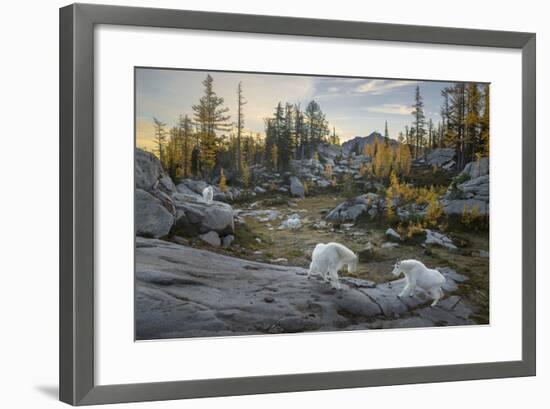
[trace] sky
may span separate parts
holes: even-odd
[[[223,98],[231,116],[230,122],[236,121],[237,90],[238,82],[242,82],[243,94],[248,103],[244,106],[245,132],[264,133],[264,118],[271,116],[278,102],[299,103],[304,108],[311,99],[318,102],[328,121],[330,128],[334,127],[342,142],[357,136],[367,135],[374,131],[384,133],[384,125],[387,120],[390,138],[397,139],[399,132],[412,123],[413,118],[411,114],[415,87],[419,85],[427,121],[431,117],[435,125],[440,119],[439,112],[442,101],[441,90],[453,84],[446,82],[357,78],[238,73],[140,68],[136,70],[136,142],[138,147],[153,148],[153,116],[171,127],[175,125],[180,114],[193,115],[192,105],[197,103],[203,92],[202,82],[208,73],[213,77],[214,91]]]

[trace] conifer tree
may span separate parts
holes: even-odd
[[[308,158],[312,156],[314,149],[319,143],[325,141],[325,140],[329,133],[328,126],[325,116],[321,109],[319,104],[313,100],[308,103],[305,112],[306,131],[308,136],[306,149]]]
[[[170,177],[174,180],[176,180],[176,172],[179,156],[180,134],[178,127],[172,127],[169,132],[169,140],[166,146],[165,151],[165,162],[164,167],[167,171]]]
[[[241,173],[241,164],[242,160],[241,143],[242,134],[244,126],[244,116],[243,107],[247,102],[243,95],[242,86],[242,82],[239,82],[237,89],[237,121],[236,125],[237,131],[236,152],[237,172],[239,176]]]
[[[200,163],[198,167],[210,174],[215,165],[218,146],[217,131],[226,131],[229,125],[227,121],[231,118],[227,113],[229,109],[223,106],[225,100],[216,94],[213,89],[213,77],[208,73],[206,78],[202,83],[204,90],[204,95],[200,99],[198,104],[192,106],[195,122],[198,124],[200,141],[199,156]]]
[[[413,123],[413,128],[415,131],[414,148],[414,154],[415,158],[418,158],[419,152],[419,148],[422,144],[422,140],[426,132],[425,127],[425,122],[424,105],[423,100],[421,96],[419,86],[416,86],[415,93],[415,101],[412,107],[413,109],[412,114],[414,118]]]
[[[191,165],[193,144],[192,137],[192,126],[191,119],[186,115],[184,116],[180,115],[178,124],[180,137],[181,163],[180,161],[181,172],[184,178],[191,174],[192,169]]]
[[[430,118],[428,122],[428,145],[427,143],[428,150],[430,150],[434,148],[434,128],[432,118]]]
[[[165,159],[165,155],[164,149],[165,151],[166,137],[166,132],[165,128],[166,124],[156,118],[153,118],[154,134],[154,142],[156,146],[156,152],[158,155],[161,164],[163,164]]]
[[[278,153],[278,149],[277,145],[273,145],[271,149],[271,163],[274,170],[278,170],[278,157],[279,157]]]

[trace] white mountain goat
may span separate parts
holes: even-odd
[[[207,186],[207,187],[203,189],[202,195],[205,202],[209,204],[212,202],[214,193],[212,186]]]
[[[442,287],[446,280],[444,276],[437,270],[428,268],[419,260],[409,260],[397,261],[392,272],[393,276],[398,276],[402,273],[404,273],[406,281],[406,285],[398,297],[413,296],[416,289],[418,287],[428,293],[433,299],[431,306],[435,306],[443,295]]]
[[[345,265],[347,264],[348,272],[353,273],[357,270],[358,257],[350,250],[341,244],[332,242],[327,244],[318,243],[312,252],[312,259],[307,277],[310,278],[311,274],[316,272],[320,274],[325,281],[332,281],[332,288],[342,289],[338,279],[338,271]]]

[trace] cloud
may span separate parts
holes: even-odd
[[[396,115],[411,115],[413,109],[410,106],[398,104],[382,104],[382,105],[366,107],[365,110],[370,112],[377,113]]]
[[[388,80],[370,80],[362,84],[355,90],[361,93],[368,93],[374,95],[381,95],[391,91],[397,88],[413,85],[417,83],[417,81],[410,81]]]

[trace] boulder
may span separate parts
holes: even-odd
[[[429,229],[425,229],[426,235],[426,239],[424,243],[428,245],[435,245],[439,246],[444,247],[450,250],[457,250],[457,248],[454,244],[450,238],[443,234]]]
[[[479,215],[484,215],[488,214],[489,208],[488,204],[486,201],[475,199],[458,199],[456,200],[448,200],[444,202],[444,206],[443,210],[445,214],[450,215],[462,215],[465,209],[471,211],[476,208],[478,209]]]
[[[234,225],[234,209],[228,204],[216,201],[207,204],[202,199],[191,196],[184,196],[185,200],[175,200],[174,203],[177,210],[176,221],[176,229],[185,235],[194,236],[212,231],[216,232],[223,235],[228,234],[233,234],[235,230]]]
[[[154,188],[160,178],[164,178],[166,176],[158,159],[154,154],[139,149],[135,149],[135,184],[137,189],[148,191]]]
[[[222,240],[222,246],[227,249],[231,247],[231,245],[235,238],[233,235],[226,235]]]
[[[175,185],[171,178],[167,175],[163,175],[158,181],[158,183],[157,187],[162,191],[168,194],[172,194],[176,192],[177,190]]]
[[[336,223],[340,223],[348,221],[354,221],[363,214],[368,211],[372,218],[378,212],[372,209],[378,208],[379,196],[373,193],[366,193],[368,194],[361,195],[351,200],[342,203],[328,213],[325,217],[326,220]]]
[[[388,228],[385,233],[387,239],[395,242],[399,242],[401,241],[401,237],[394,229],[390,228]]]
[[[168,234],[174,222],[174,216],[162,203],[158,198],[147,192],[141,189],[136,189],[135,194],[135,214],[136,234],[139,236],[145,236],[157,238]]]
[[[287,229],[294,230],[298,229],[302,227],[302,223],[300,218],[298,214],[294,214],[290,215],[287,219],[282,222],[279,228],[282,229]]]
[[[221,241],[219,235],[214,231],[210,231],[207,233],[199,235],[199,237],[201,240],[214,247],[220,247],[221,243]]]
[[[317,152],[321,160],[327,164],[334,165],[335,161],[342,155],[342,147],[338,145],[326,144],[322,143],[317,146]]]
[[[464,168],[461,174],[468,174],[471,180],[481,176],[488,175],[489,173],[489,157],[483,157],[477,161],[469,162]]]
[[[489,161],[488,158],[481,158],[479,161],[471,162],[467,164],[461,173],[455,180],[448,189],[443,203],[444,207],[444,212],[449,215],[461,215],[466,207],[469,212],[476,208],[480,215],[485,215],[489,214],[490,188]],[[467,179],[460,184],[456,181]]]
[[[458,185],[457,188],[467,197],[471,198],[475,198],[479,200],[489,201],[489,175],[487,174],[469,180],[463,183]]]
[[[455,149],[451,148],[437,148],[428,154],[426,158],[427,163],[431,166],[443,167],[447,170],[451,167],[445,167],[448,163],[453,162],[454,165]]]
[[[305,196],[305,190],[303,185],[299,179],[295,176],[291,176],[290,179],[290,192],[292,196],[297,197],[304,198]]]
[[[202,194],[203,193],[199,194],[191,189],[185,184],[183,183],[181,183],[176,186],[177,192],[182,194],[185,195],[193,196],[198,198],[202,198]]]
[[[190,191],[202,196],[203,191],[208,185],[205,181],[201,180],[188,179],[184,179],[177,187],[177,190],[183,193],[186,193]]]

